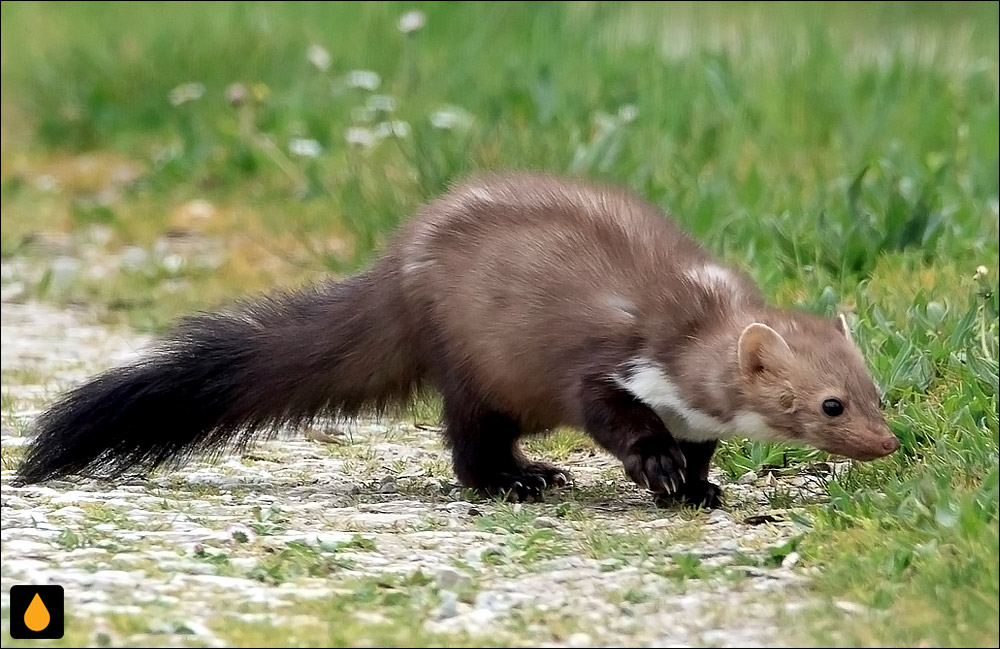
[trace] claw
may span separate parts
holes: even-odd
[[[564,473],[558,473],[553,476],[553,482],[554,486],[560,487],[564,486],[568,483],[568,479]]]
[[[509,502],[520,502],[524,500],[524,485],[519,481],[514,481],[506,491],[504,499]]]
[[[686,483],[686,473],[684,472],[680,472],[679,477],[682,485]]]

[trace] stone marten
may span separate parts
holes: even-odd
[[[407,402],[422,386],[439,391],[443,401],[444,432],[459,483],[489,493],[530,500],[568,479],[566,470],[524,457],[518,439],[560,426],[577,427],[621,461],[626,475],[662,503],[678,500],[710,507],[720,505],[720,488],[708,481],[709,463],[719,439],[732,435],[808,445],[860,461],[892,454],[901,445],[883,419],[878,391],[842,317],[830,318],[768,306],[750,276],[713,258],[660,209],[624,189],[587,181],[526,173],[499,173],[470,178],[423,206],[394,236],[370,267],[348,278],[245,301],[229,312],[188,316],[136,363],[106,371],[65,394],[37,420],[36,433],[17,475],[21,484],[74,475],[110,478],[168,463],[176,465],[198,452],[234,449],[319,416],[351,417]]]

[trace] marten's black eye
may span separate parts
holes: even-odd
[[[844,410],[844,405],[837,399],[831,398],[825,400],[822,405],[823,412],[828,416],[832,417],[836,417],[842,414]]]

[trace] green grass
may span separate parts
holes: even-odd
[[[421,3],[427,25],[406,35],[396,21],[412,5],[395,3],[179,3],[172,5],[75,3],[4,3],[0,12],[2,110],[0,255],[29,269],[16,278],[24,298],[99,305],[106,319],[157,332],[177,316],[272,287],[299,284],[325,273],[347,273],[363,265],[416,206],[468,172],[481,169],[530,168],[611,180],[627,185],[664,207],[719,256],[747,268],[776,303],[829,314],[845,310],[883,392],[892,428],[904,443],[900,454],[855,468],[830,484],[828,500],[806,507],[813,527],[800,546],[804,563],[822,567],[813,585],[830,609],[805,626],[815,644],[996,645],[998,610],[998,20],[996,3]],[[798,467],[827,457],[808,449],[735,441],[721,448],[717,461],[731,478],[760,467]],[[589,442],[564,430],[531,448],[557,458],[590,449]],[[554,535],[519,528],[525,558],[561,551]],[[891,624],[843,615],[832,603],[846,598],[885,613]],[[346,141],[371,136],[393,122],[406,122],[401,135],[375,138],[371,146]],[[289,150],[294,139],[316,141],[318,157],[299,156]],[[351,86],[358,69],[378,74],[377,90]],[[322,70],[306,58],[312,44],[326,49],[330,64]],[[410,414],[421,423],[432,423],[433,401]],[[248,626],[236,644],[272,636]],[[73,270],[53,261],[60,255],[86,260]],[[4,386],[34,379],[5,370]]]

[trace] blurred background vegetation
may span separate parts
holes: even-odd
[[[993,3],[255,3],[25,3],[2,5],[2,254],[9,258],[53,231],[93,239],[113,252],[128,246],[169,251],[187,235],[216,237],[226,243],[216,255],[179,253],[164,265],[133,251],[115,268],[92,268],[78,276],[69,263],[43,288],[56,298],[109,301],[112,294],[139,295],[118,301],[140,328],[161,327],[180,309],[223,302],[237,292],[299,281],[317,270],[346,272],[364,263],[401,219],[456,178],[479,169],[528,168],[585,175],[625,183],[665,207],[714,250],[749,268],[772,293],[815,285],[867,277],[885,253],[914,248],[925,261],[959,250],[981,261],[996,257],[997,136],[997,10]]]
[[[0,7],[2,112],[0,154],[4,299],[87,305],[105,319],[156,332],[190,309],[211,308],[257,291],[360,268],[415,207],[467,173],[487,169],[525,168],[611,180],[629,186],[665,208],[714,252],[751,272],[776,302],[828,314],[845,311],[887,397],[891,425],[904,442],[903,452],[833,483],[829,501],[816,506],[815,530],[800,548],[808,560],[827,567],[818,587],[891,611],[892,625],[841,624],[833,607],[828,630],[857,643],[996,644],[998,611],[997,534],[998,6],[995,2],[348,3],[274,2],[53,3],[19,2]],[[724,447],[718,459],[727,473],[818,458],[813,452],[735,441]]]

